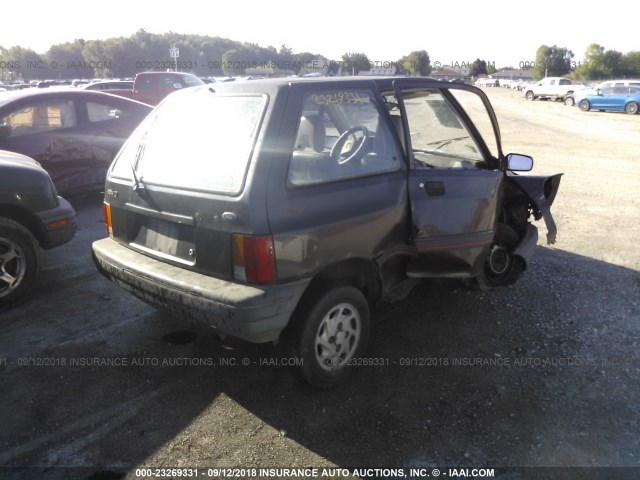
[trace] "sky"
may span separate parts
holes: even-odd
[[[0,9],[0,46],[7,48],[17,45],[43,53],[53,44],[69,42],[79,38],[87,40],[129,36],[142,28],[152,33],[172,32],[216,36],[278,48],[285,43],[296,53],[308,51],[335,60],[350,52],[364,52],[374,63],[395,61],[415,50],[425,50],[429,53],[432,65],[461,64],[480,58],[501,67],[519,67],[525,62],[533,62],[539,45],[556,45],[573,51],[575,61],[580,61],[588,45],[592,42],[623,53],[640,49],[640,41],[618,22],[600,22],[597,27],[588,27],[574,15],[556,13],[560,4],[555,0],[540,0],[524,2],[504,2],[500,0],[485,2],[463,0],[430,2],[406,0],[402,2],[348,2],[344,0],[321,0],[317,2],[234,0],[211,1],[193,0],[183,2],[138,0],[119,2],[114,8],[86,0],[32,0],[28,2],[8,1]],[[527,8],[535,3],[535,9]]]

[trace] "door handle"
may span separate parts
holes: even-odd
[[[432,181],[428,182],[419,184],[419,187],[424,189],[428,195],[433,196],[441,196],[445,194],[445,187],[443,182],[439,181]]]

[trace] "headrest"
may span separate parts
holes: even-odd
[[[323,152],[325,145],[325,137],[326,133],[321,116],[317,115],[309,116],[302,116],[299,127],[295,147],[296,150],[312,149],[317,152]]]

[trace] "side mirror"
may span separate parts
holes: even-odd
[[[533,167],[533,158],[529,156],[525,155],[517,154],[507,154],[507,169],[511,171],[530,171]]]

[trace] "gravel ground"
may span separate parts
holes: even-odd
[[[0,478],[141,478],[139,467],[294,468],[383,468],[424,469],[467,468],[542,467],[637,467],[616,472],[616,478],[632,478],[640,472],[640,354],[640,250],[636,245],[640,230],[640,116],[582,111],[554,102],[527,102],[518,91],[486,89],[497,111],[506,151],[534,155],[536,174],[565,173],[553,210],[559,232],[556,246],[538,246],[533,263],[517,286],[488,292],[473,291],[456,282],[424,282],[403,303],[377,305],[368,355],[371,365],[357,367],[349,383],[330,391],[314,391],[302,383],[278,346],[255,346],[240,343],[221,345],[208,328],[164,315],[133,298],[96,274],[90,259],[90,242],[103,236],[101,201],[97,196],[73,200],[79,213],[80,231],[72,243],[44,254],[44,267],[31,301],[0,316],[0,465],[19,470],[0,470]],[[569,470],[566,478],[593,478],[594,471]],[[524,478],[527,472],[517,471],[501,478]],[[549,472],[534,471],[535,478],[553,478]],[[602,478],[614,478],[612,469]]]

